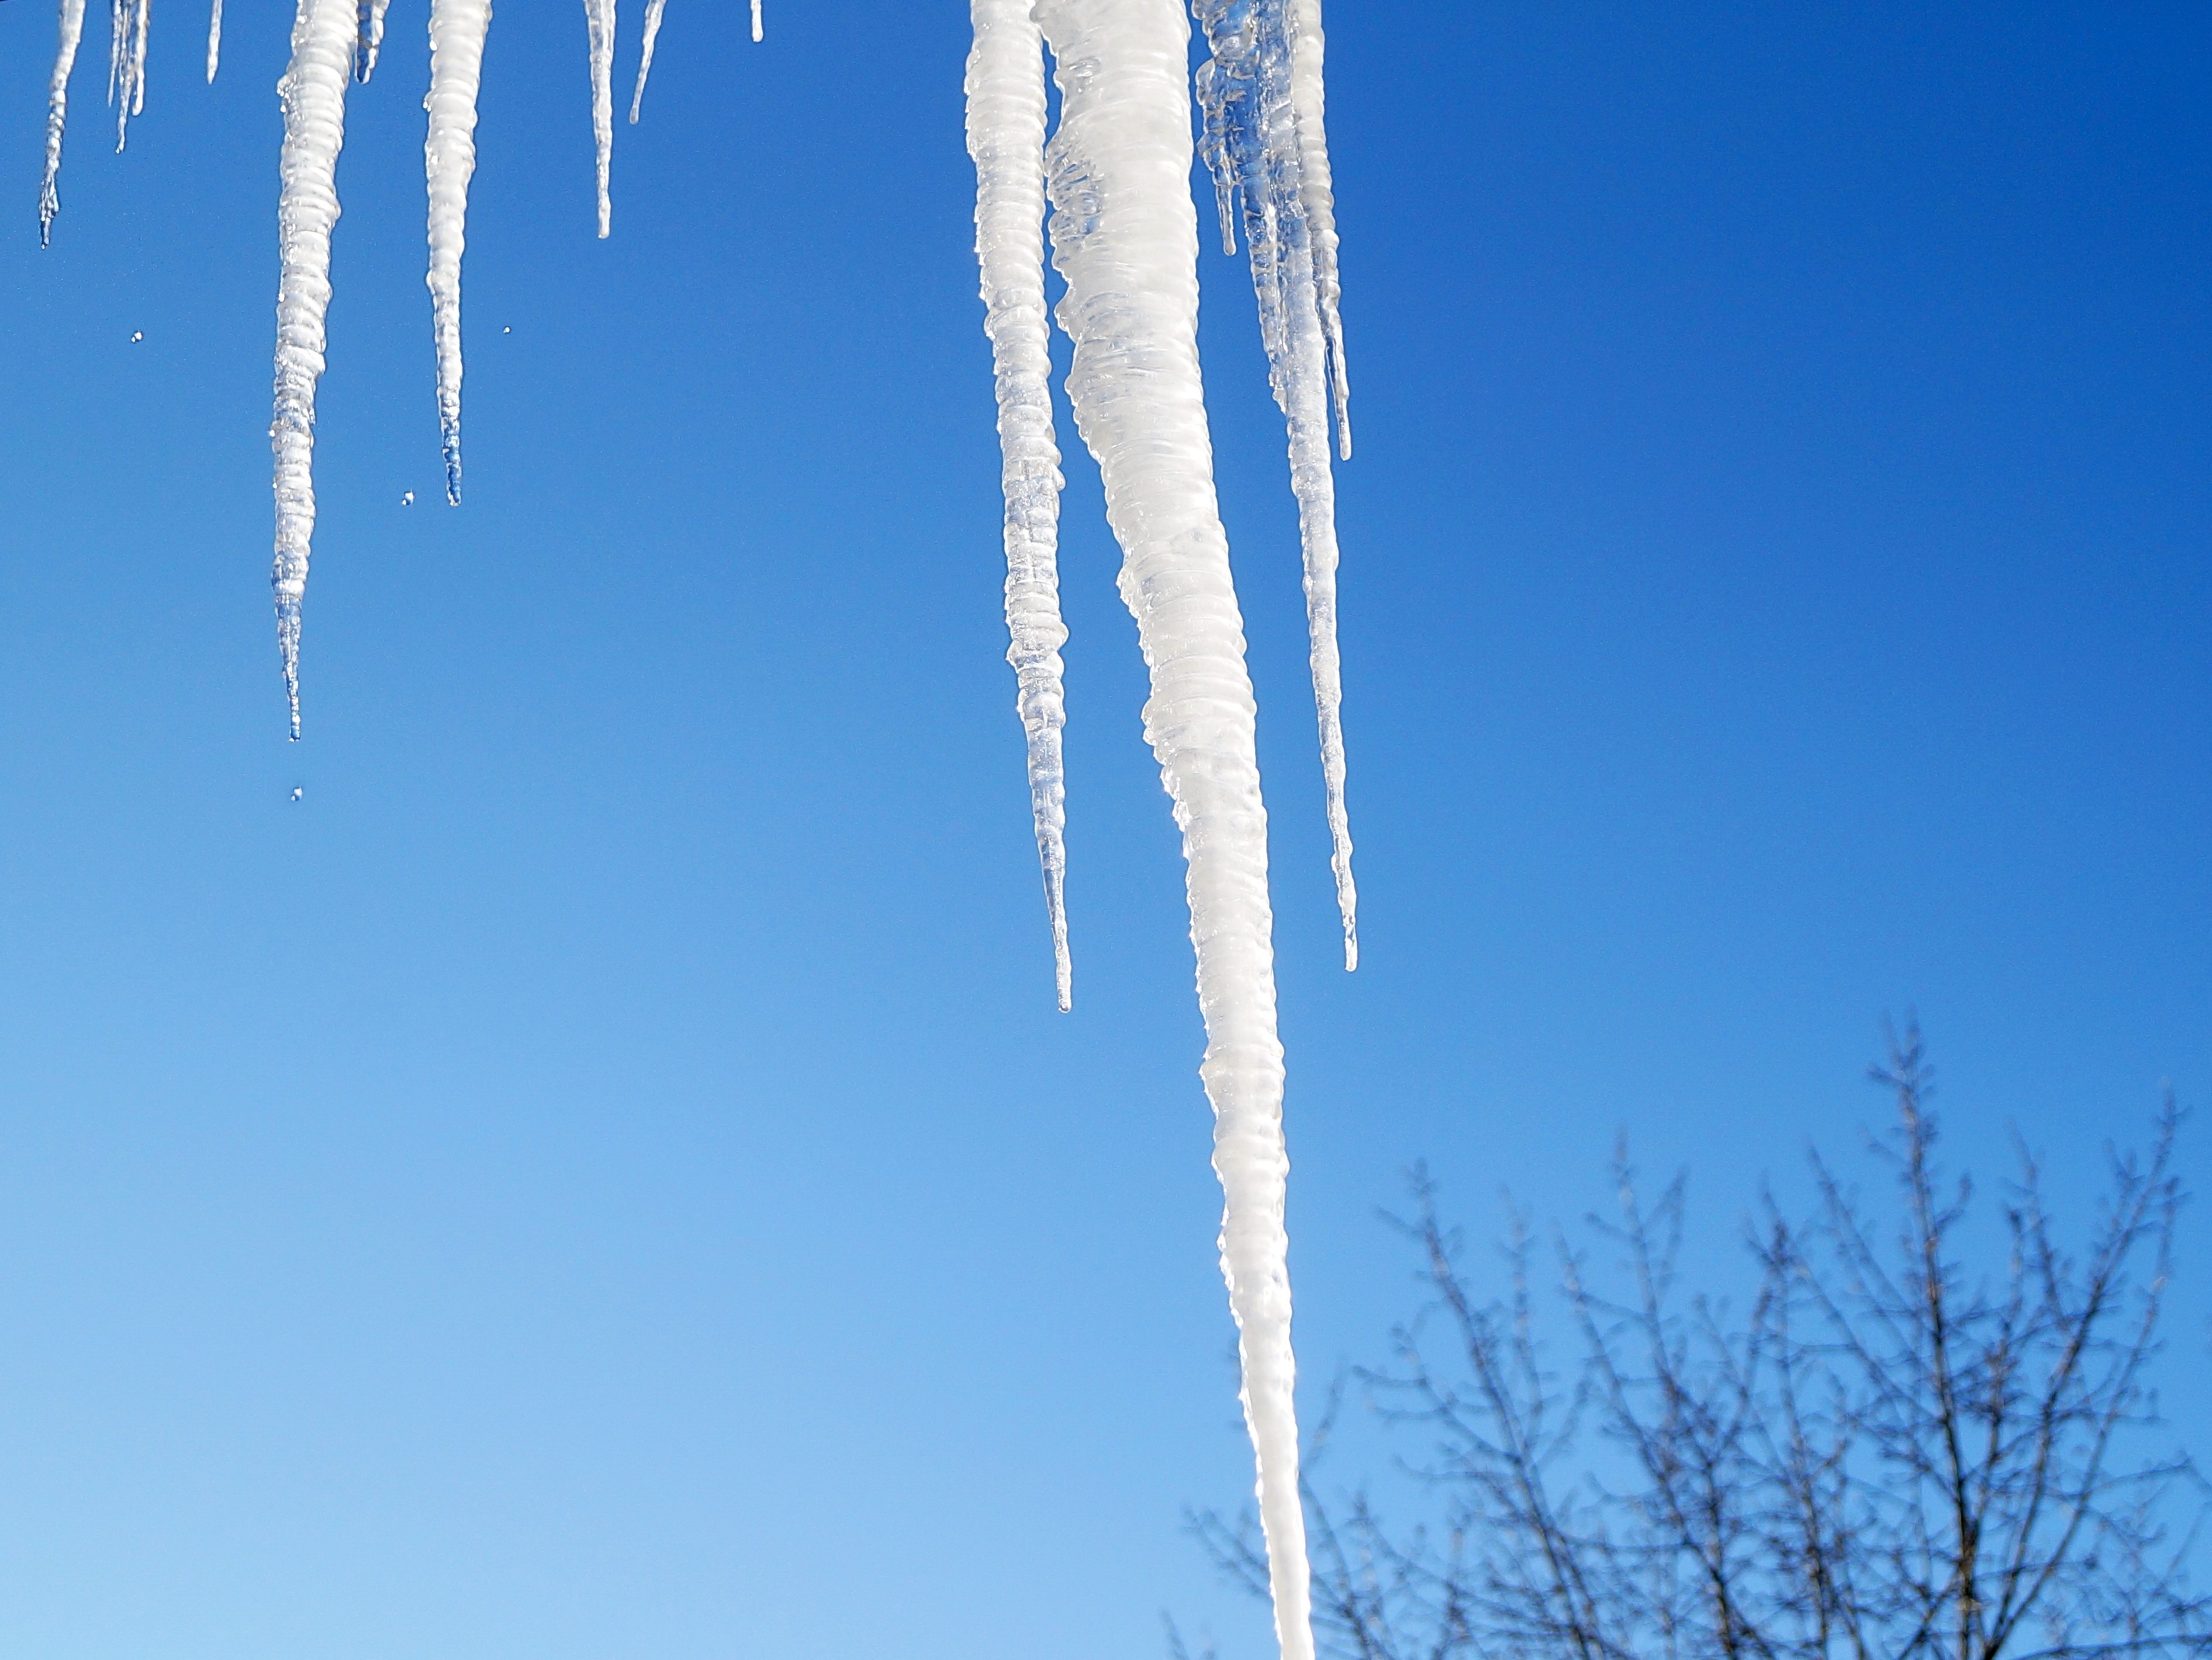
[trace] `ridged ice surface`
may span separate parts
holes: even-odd
[[[483,52],[491,13],[489,0],[432,0],[430,22],[431,84],[424,102],[428,119],[425,150],[429,260],[427,281],[433,301],[439,417],[447,502],[458,506],[461,489],[460,399],[463,368],[460,327],[460,282],[469,187],[477,161],[474,140]]]
[[[1188,183],[1192,157],[1187,21],[1176,0],[1042,0],[1036,9],[1055,59],[1063,113],[1046,155],[1054,263],[1068,285],[1057,314],[1075,350],[1068,386],[1080,433],[1102,468],[1109,520],[1124,552],[1121,592],[1137,621],[1152,682],[1144,720],[1182,836],[1200,1000],[1208,1041],[1201,1073],[1216,1116],[1214,1164],[1225,1195],[1221,1261],[1240,1337],[1243,1405],[1253,1442],[1279,1645],[1285,1660],[1312,1660],[1310,1594],[1301,1508],[1284,1206],[1288,1166],[1282,1134],[1283,1054],[1277,1033],[1264,810],[1255,752],[1255,706],[1215,488],[1196,345],[1196,219]]]
[[[1321,41],[1318,0],[1194,0],[1211,53],[1196,76],[1206,159],[1213,174],[1224,245],[1231,249],[1240,208],[1273,393],[1286,418],[1292,487],[1298,508],[1310,644],[1334,876],[1348,970],[1358,964],[1357,907],[1346,803],[1337,613],[1338,548],[1329,441],[1330,362],[1343,360],[1336,319],[1335,240],[1325,146],[1321,140]],[[1326,241],[1329,272],[1325,301],[1318,252]],[[1347,454],[1350,433],[1339,393],[1339,431]],[[1315,234],[1314,211],[1327,223],[1326,238]]]
[[[150,0],[111,0],[112,25],[109,100],[117,111],[117,149],[119,153],[126,145],[129,119],[143,110]]]
[[[586,18],[592,119],[596,152],[598,235],[604,239],[611,234],[610,176],[613,132],[611,81],[616,21],[615,0],[582,0]]]
[[[975,44],[966,69],[967,141],[977,173],[976,240],[987,334],[992,343],[1002,459],[1008,659],[1017,673],[1018,713],[1026,735],[1028,777],[1054,952],[1056,994],[1062,1011],[1073,1005],[1064,891],[1063,665],[1060,649],[1067,638],[1058,596],[1057,537],[1061,475],[1053,422],[1043,260],[1045,89],[1042,36],[1027,0],[972,0]]]
[[[211,0],[205,69],[206,82],[210,85],[216,77],[219,67],[222,23],[222,0]]]
[[[648,0],[643,26],[643,36],[640,65],[629,116],[629,122],[634,125],[639,121],[642,101],[655,52],[658,34],[661,25],[665,0]]]
[[[370,80],[378,64],[386,27],[388,0],[358,0],[357,29],[355,72],[356,79],[365,84]]]
[[[67,88],[82,35],[84,0],[60,0],[58,21],[58,50],[50,78],[49,101],[40,210],[41,246],[49,245],[52,224],[59,210],[58,183],[66,119]]]
[[[307,577],[316,511],[312,471],[316,388],[324,367],[331,234],[340,212],[334,177],[343,135],[344,101],[358,39],[356,0],[299,0],[289,64],[278,86],[285,129],[280,159],[280,261],[272,444],[275,457],[276,546],[272,581],[293,739],[300,733],[298,660],[301,605]]]

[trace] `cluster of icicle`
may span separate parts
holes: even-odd
[[[297,0],[289,63],[277,86],[284,120],[279,204],[280,265],[272,427],[276,528],[272,582],[292,738],[300,737],[298,648],[316,511],[312,469],[316,391],[324,365],[331,235],[340,211],[335,183],[349,81],[369,82],[381,56],[389,0]],[[441,441],[449,505],[460,501],[460,273],[483,53],[491,14],[490,0],[430,0],[427,142],[428,233]],[[615,0],[585,0],[595,144],[599,235],[609,235]],[[58,52],[52,75],[40,214],[41,246],[48,244],[60,202],[58,189],[70,80],[82,34],[84,0],[60,0]],[[149,0],[112,0],[109,98],[118,112],[118,149],[123,148],[130,118],[143,110]],[[643,49],[629,119],[638,121],[665,0],[647,0]],[[205,76],[212,83],[220,66],[223,0],[211,0]],[[751,0],[751,37],[763,38],[761,0]]]
[[[975,40],[968,70],[968,140],[978,173],[977,242],[1002,441],[1007,617],[1063,1009],[1068,1006],[1061,734],[1064,721],[1056,557],[1060,476],[1051,410],[1042,236],[1048,197],[1054,265],[1066,285],[1055,317],[1073,346],[1068,392],[1079,431],[1101,468],[1109,520],[1124,553],[1120,589],[1137,623],[1152,680],[1144,722],[1182,834],[1198,986],[1208,1042],[1200,1073],[1216,1116],[1215,1167],[1224,1192],[1221,1261],[1236,1320],[1279,1640],[1285,1660],[1311,1660],[1313,1645],[1298,1468],[1285,1207],[1286,1177],[1263,803],[1256,763],[1254,700],[1215,489],[1197,348],[1197,217],[1187,183],[1193,154],[1188,23],[1177,0],[970,0]],[[1334,390],[1340,441],[1350,453],[1332,198],[1323,136],[1319,0],[1195,0],[1211,52],[1197,83],[1225,236],[1241,209],[1274,392],[1286,419],[1304,550],[1311,652],[1347,968],[1357,963],[1354,901],[1344,800],[1334,589],[1337,558],[1327,405]],[[1048,140],[1044,54],[1049,50],[1060,95],[1060,123]]]

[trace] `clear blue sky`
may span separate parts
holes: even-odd
[[[1158,1652],[1158,1612],[1264,1652],[1265,1614],[1214,1588],[1178,1517],[1185,1503],[1234,1505],[1246,1481],[1179,875],[1093,470],[1072,456],[1064,576],[1077,1012],[1054,1005],[1011,678],[1002,660],[995,446],[961,145],[962,7],[769,0],[767,41],[731,0],[672,0],[643,125],[618,134],[614,237],[592,236],[583,19],[575,5],[503,4],[492,28],[467,261],[466,506],[441,507],[422,263],[422,0],[394,0],[383,68],[356,89],[318,454],[321,514],[304,642],[307,741],[283,742],[268,586],[268,417],[280,68],[289,10],[232,0],[222,76],[199,85],[204,11],[156,0],[149,109],[110,153],[99,16],[78,81],[54,247],[34,217],[52,9],[0,6],[0,1651],[48,1660],[1122,1660]],[[2012,1125],[2073,1191],[2171,1079],[2185,1101],[2212,1097],[2212,21],[2202,7],[1332,3],[1330,84],[1359,456],[1340,473],[1361,969],[1338,967],[1280,425],[1267,398],[1246,277],[1210,248],[1202,320],[1223,496],[1261,694],[1288,1048],[1292,1237],[1306,1375],[1358,1358],[1412,1305],[1400,1250],[1373,1219],[1418,1156],[1479,1223],[1506,1183],[1545,1215],[1601,1198],[1618,1129],[1648,1164],[1689,1166],[1714,1264],[1763,1172],[1787,1184],[1809,1139],[1846,1154],[1881,1102],[1860,1079],[1884,1012],[1917,1006],[1943,1068],[1954,1148],[1987,1169]],[[2211,1417],[2202,1227],[2185,1242],[2169,1405]],[[634,72],[640,11],[624,0],[620,85]]]

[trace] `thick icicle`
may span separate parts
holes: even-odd
[[[67,89],[82,33],[84,0],[60,0],[58,21],[58,51],[51,76],[44,171],[40,192],[40,214],[41,247],[49,246],[52,223],[59,209],[58,183],[66,117]]]
[[[611,76],[616,22],[615,0],[583,0],[586,18],[597,170],[598,235],[606,239],[611,232],[610,168],[613,137]]]
[[[379,59],[386,24],[388,0],[358,0],[355,75],[359,82],[367,83],[372,76]]]
[[[343,135],[344,99],[358,36],[355,0],[299,0],[289,64],[278,87],[285,130],[280,160],[280,263],[272,443],[275,456],[276,547],[272,580],[293,739],[300,735],[298,660],[301,610],[316,513],[312,471],[316,387],[324,367],[331,233],[340,212],[334,177]]]
[[[429,118],[425,151],[428,195],[429,270],[426,279],[433,299],[440,427],[448,504],[458,506],[460,499],[460,392],[463,368],[460,334],[460,281],[468,190],[476,162],[474,142],[482,56],[491,14],[490,0],[432,0],[430,30],[432,60],[431,85],[424,104]]]
[[[111,53],[109,100],[117,110],[118,153],[125,149],[129,118],[143,112],[150,0],[111,0]]]
[[[1060,648],[1066,638],[1057,588],[1057,526],[1061,477],[1053,428],[1042,246],[1044,198],[1042,158],[1046,111],[1042,42],[1029,0],[971,0],[975,43],[967,67],[967,141],[977,171],[976,244],[995,371],[1005,508],[1006,611],[1012,642],[1007,655],[1018,676],[1018,708],[1027,738],[1029,783],[1054,943],[1059,1007],[1071,1007],[1071,972],[1064,900],[1064,785],[1061,733],[1066,715]]]
[[[643,40],[640,67],[629,118],[630,123],[635,125],[639,120],[642,100],[653,61],[665,0],[648,0],[643,27]]]
[[[1204,119],[1206,159],[1213,173],[1225,244],[1233,245],[1234,215],[1240,201],[1273,392],[1286,418],[1293,492],[1298,505],[1310,645],[1335,883],[1349,970],[1358,964],[1357,910],[1345,785],[1340,671],[1336,636],[1336,575],[1339,560],[1328,441],[1329,343],[1310,221],[1295,60],[1303,49],[1315,76],[1313,130],[1318,134],[1318,0],[1195,0],[1194,9],[1212,48],[1196,82]],[[1310,46],[1301,47],[1293,33],[1293,7],[1311,5],[1314,33]]]
[[[1137,622],[1152,682],[1144,720],[1182,833],[1200,999],[1208,1038],[1201,1073],[1216,1114],[1215,1166],[1225,1194],[1221,1262],[1240,1335],[1244,1408],[1254,1447],[1279,1639],[1285,1660],[1312,1660],[1309,1582],[1300,1501],[1284,1204],[1288,1166],[1281,1131],[1282,1057],[1276,1027],[1265,815],[1255,757],[1254,702],[1216,493],[1196,345],[1196,222],[1188,182],[1192,157],[1187,21],[1176,0],[1042,0],[1036,9],[1058,64],[1062,121],[1046,153],[1055,265],[1068,284],[1057,314],[1075,350],[1068,386],[1079,429],[1102,469],[1109,520],[1124,551],[1121,590]]]
[[[222,0],[211,0],[205,72],[207,83],[211,84],[216,77],[219,67],[222,15]]]

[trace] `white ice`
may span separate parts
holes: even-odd
[[[1036,9],[1056,62],[1063,113],[1047,154],[1055,265],[1068,284],[1057,314],[1075,350],[1068,386],[1079,427],[1104,477],[1109,519],[1124,552],[1121,591],[1136,620],[1152,684],[1144,721],[1182,834],[1200,1001],[1208,1038],[1201,1073],[1216,1116],[1215,1166],[1225,1194],[1221,1262],[1239,1332],[1245,1416],[1252,1437],[1279,1640],[1285,1660],[1313,1660],[1309,1581],[1300,1502],[1284,1205],[1288,1168],[1282,1134],[1282,1050],[1277,1034],[1264,809],[1255,757],[1254,700],[1214,486],[1196,343],[1196,218],[1188,188],[1192,148],[1187,21],[1176,0],[1042,0]]]
[[[464,367],[460,336],[460,276],[469,186],[476,162],[474,139],[483,52],[492,11],[489,0],[431,0],[431,84],[424,103],[428,118],[425,156],[428,197],[429,263],[427,281],[433,301],[439,417],[447,502],[459,505],[461,488],[460,394]]]
[[[977,172],[976,240],[988,334],[993,346],[1001,447],[1008,657],[1018,675],[1018,708],[1027,739],[1029,782],[1053,939],[1059,1007],[1071,1008],[1072,989],[1064,894],[1063,664],[1059,650],[1067,638],[1057,594],[1057,527],[1061,476],[1053,428],[1042,245],[1044,198],[1042,157],[1046,112],[1042,41],[1028,0],[971,0],[975,43],[967,67],[967,143]]]
[[[272,581],[293,739],[300,733],[298,661],[301,606],[308,570],[316,509],[312,471],[316,386],[324,368],[331,233],[340,212],[334,177],[343,135],[344,100],[358,35],[355,0],[299,0],[289,64],[278,88],[285,128],[280,158],[280,261],[272,444],[275,456],[276,545]]]
[[[653,58],[665,0],[647,0],[640,66],[629,118],[633,125],[639,120],[642,100]]]
[[[207,82],[211,84],[216,77],[219,66],[222,16],[222,0],[211,0],[205,71]]]
[[[112,28],[109,100],[117,109],[117,151],[125,149],[130,117],[143,112],[143,106],[150,0],[111,0]]]
[[[763,0],[750,0],[750,33],[752,40],[757,43],[763,40]]]
[[[1198,77],[1206,159],[1214,173],[1224,244],[1233,246],[1233,227],[1240,204],[1273,391],[1285,417],[1293,492],[1298,507],[1310,648],[1334,876],[1347,970],[1358,965],[1357,904],[1345,792],[1346,763],[1341,721],[1341,676],[1336,634],[1338,548],[1328,439],[1331,337],[1335,312],[1333,217],[1328,240],[1331,279],[1326,303],[1320,279],[1320,246],[1309,216],[1309,204],[1334,215],[1321,137],[1319,0],[1199,0],[1195,9],[1212,51]],[[1339,399],[1340,435],[1347,447],[1350,435]]]
[[[593,129],[596,146],[598,235],[606,239],[611,232],[610,170],[613,137],[611,76],[616,23],[615,0],[583,0],[587,25]]]
[[[67,88],[82,34],[84,0],[60,0],[58,23],[58,52],[50,80],[45,158],[40,210],[41,246],[49,245],[52,223],[59,209],[58,182],[66,116]]]

